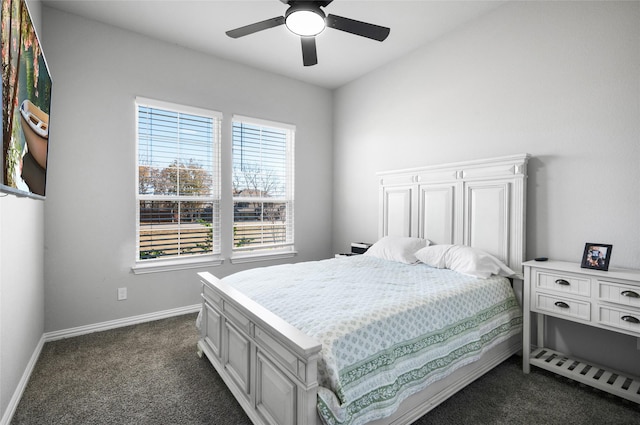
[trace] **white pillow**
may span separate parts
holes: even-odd
[[[416,258],[425,263],[434,267],[451,269],[465,274],[481,278],[488,278],[493,274],[508,277],[515,275],[515,272],[495,257],[479,249],[462,245],[436,245],[421,249],[415,254]],[[437,247],[441,247],[438,249],[432,249]]]
[[[378,258],[410,264],[416,263],[418,261],[414,254],[423,247],[428,246],[430,242],[426,239],[409,237],[385,236],[371,246],[363,255],[373,256]]]
[[[445,253],[454,245],[448,245],[445,244],[441,245],[430,245],[426,247],[421,249],[415,253],[416,258],[420,261],[432,267],[439,268],[446,268],[445,261]]]

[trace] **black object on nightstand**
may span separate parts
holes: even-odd
[[[351,245],[351,253],[354,254],[364,254],[372,245],[372,244],[361,242],[352,242]]]

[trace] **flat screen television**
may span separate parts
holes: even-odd
[[[47,163],[49,140],[51,93],[52,83],[48,67],[27,5],[25,0],[2,0],[2,103],[3,107],[0,191],[18,195],[44,199],[46,192]]]

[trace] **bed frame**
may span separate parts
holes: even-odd
[[[379,173],[379,235],[411,236],[427,238],[438,244],[451,243],[468,245],[480,248],[499,258],[521,276],[525,244],[526,178],[529,154],[523,154],[497,158]],[[322,424],[316,409],[317,387],[317,363],[321,346],[319,342],[298,330],[210,273],[200,273],[203,303],[198,354],[208,358],[254,424],[259,425],[307,425]],[[407,399],[393,416],[376,421],[370,424],[410,424],[455,393],[521,349],[521,338],[517,336],[493,348],[478,361],[462,368]]]

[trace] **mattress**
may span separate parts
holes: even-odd
[[[480,358],[485,351],[522,330],[522,314],[510,284],[506,278],[496,276],[486,279],[478,279],[449,270],[432,268],[424,264],[409,265],[368,256],[352,256],[320,261],[274,266],[239,272],[223,280],[322,344],[321,356],[318,366],[318,411],[325,424],[357,425],[392,414],[403,400],[431,383]]]

